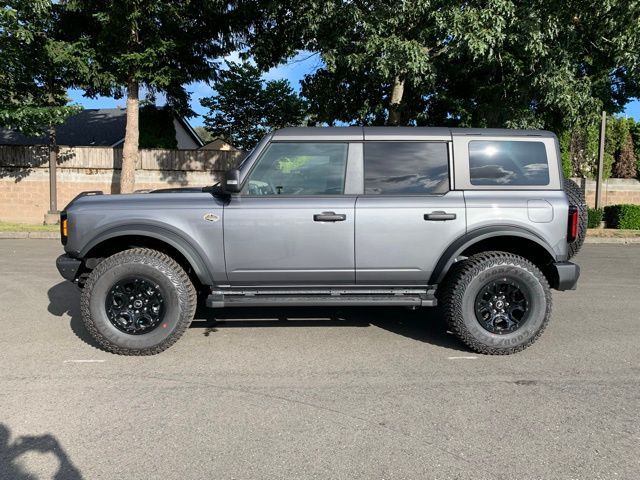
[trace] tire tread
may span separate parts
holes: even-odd
[[[171,257],[159,251],[147,248],[134,248],[119,252],[105,259],[96,266],[88,277],[82,292],[80,306],[82,319],[87,330],[100,346],[107,351],[118,355],[141,356],[158,354],[173,345],[184,333],[193,319],[197,304],[197,293],[189,277],[182,267]],[[152,347],[137,349],[123,347],[116,345],[100,333],[95,324],[90,311],[90,300],[93,287],[98,278],[114,266],[129,263],[143,263],[154,267],[162,271],[171,281],[175,286],[181,303],[187,307],[182,310],[176,329],[164,340],[159,344]]]
[[[508,355],[524,350],[532,344],[540,337],[547,326],[550,318],[552,303],[550,288],[547,279],[537,266],[528,260],[515,254],[498,251],[490,251],[474,255],[453,265],[443,286],[443,290],[440,296],[443,307],[443,312],[450,331],[472,350],[479,353],[491,355]],[[508,347],[501,347],[489,346],[479,341],[468,331],[463,320],[463,314],[461,306],[466,288],[471,280],[489,267],[510,264],[518,268],[523,268],[530,272],[540,283],[545,293],[546,301],[546,310],[543,322],[536,334],[522,344]]]

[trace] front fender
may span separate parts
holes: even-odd
[[[205,255],[200,248],[194,245],[186,238],[180,234],[167,228],[155,225],[141,224],[128,224],[124,226],[117,226],[108,228],[98,233],[87,242],[78,253],[80,258],[84,258],[93,248],[107,240],[127,236],[139,236],[152,238],[163,242],[174,248],[182,254],[189,263],[200,281],[205,285],[214,285],[214,279],[204,259]]]

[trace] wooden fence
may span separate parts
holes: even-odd
[[[215,171],[222,172],[234,167],[244,157],[245,153],[241,151],[201,150],[170,150],[151,149],[140,151],[136,170],[179,171],[210,172]],[[59,151],[58,164],[60,168],[82,169],[117,170],[121,168],[122,160],[122,149],[105,147],[69,147],[61,146]],[[0,167],[7,168],[46,168],[48,164],[48,146],[14,146],[0,145]]]

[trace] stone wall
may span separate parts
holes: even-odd
[[[0,221],[23,223],[42,223],[49,208],[49,179],[48,156],[46,147],[14,147],[0,146]],[[136,189],[153,189],[173,187],[211,185],[220,180],[224,171],[235,166],[245,153],[224,151],[200,151],[142,150],[136,173]],[[118,193],[122,149],[79,147],[73,148],[61,148],[57,170],[57,194],[58,208],[61,209],[80,192],[99,189],[105,193]]]

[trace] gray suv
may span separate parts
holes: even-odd
[[[350,127],[346,128],[284,128],[268,135],[219,185],[201,188],[170,189],[125,195],[103,195],[99,192],[85,192],[72,201],[61,214],[62,241],[66,253],[56,260],[61,275],[81,287],[81,312],[87,329],[102,347],[117,354],[142,355],[159,353],[173,344],[189,326],[199,301],[210,307],[357,306],[440,307],[451,329],[471,350],[488,354],[511,354],[532,345],[546,327],[551,313],[551,289],[575,289],[580,267],[568,261],[581,246],[586,226],[584,197],[575,183],[563,180],[556,135],[543,131],[393,127]]]

